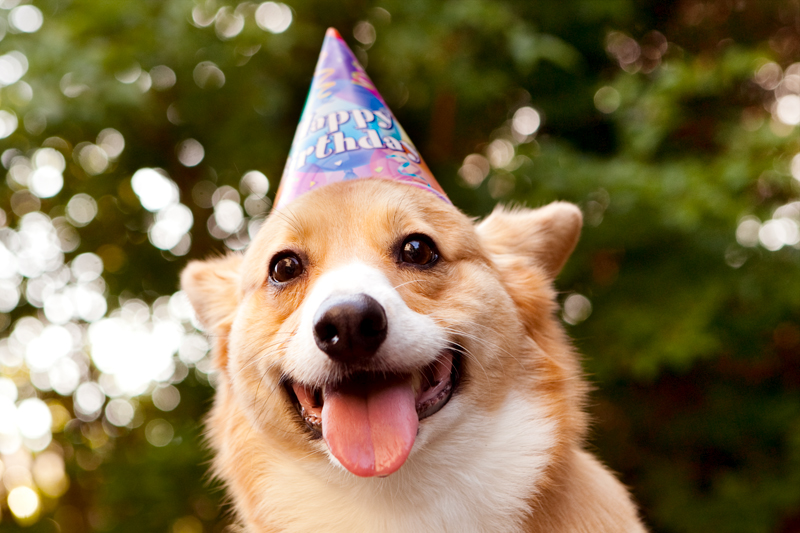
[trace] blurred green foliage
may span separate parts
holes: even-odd
[[[587,222],[579,248],[558,281],[562,303],[579,294],[563,312],[596,389],[590,407],[596,422],[590,446],[629,484],[649,525],[657,532],[800,532],[800,251],[796,237],[800,216],[800,97],[800,3],[796,0],[641,0],[530,2],[515,0],[290,2],[291,24],[274,34],[262,3],[197,0],[33,0],[43,19],[40,29],[25,33],[13,19],[18,0],[2,0],[0,10],[0,55],[20,51],[28,61],[25,75],[0,89],[0,108],[18,118],[18,128],[0,141],[5,170],[15,156],[28,157],[45,145],[64,155],[63,187],[54,197],[34,199],[10,176],[0,187],[1,227],[14,228],[28,211],[40,211],[56,221],[72,196],[83,192],[96,200],[97,214],[87,225],[73,224],[80,243],[66,252],[65,263],[84,253],[96,253],[105,263],[102,288],[110,315],[132,298],[151,304],[177,290],[177,275],[187,260],[225,252],[232,241],[212,236],[206,224],[214,211],[196,184],[238,187],[246,170],[262,171],[276,189],[327,26],[339,28],[455,203],[471,215],[485,215],[497,201],[538,205],[560,198],[581,205]],[[134,399],[135,421],[117,428],[102,417],[73,418],[73,397],[32,387],[27,369],[6,360],[0,371],[15,382],[20,398],[39,397],[66,408],[70,421],[55,430],[51,447],[64,457],[70,486],[61,497],[44,497],[38,521],[20,526],[12,517],[2,488],[0,532],[163,531],[178,533],[222,531],[227,523],[220,490],[207,477],[200,425],[213,391],[204,372],[192,370],[173,380],[181,395],[178,407],[165,413],[154,406],[148,391]],[[131,185],[132,174],[145,167],[160,167],[179,186],[181,202],[192,211],[191,248],[159,250],[147,236],[156,215],[144,209]],[[80,154],[107,127],[123,135],[125,150],[99,171]],[[19,278],[20,303],[0,317],[0,336],[9,338],[22,316],[48,317],[24,296],[32,280]],[[513,118],[525,107],[536,109],[542,124],[533,135],[521,134]],[[179,147],[187,138],[199,141],[205,151],[201,164],[184,166]],[[152,422],[164,419],[175,433],[166,445],[152,446]],[[177,82],[158,84],[159,65],[169,66]],[[99,379],[99,370],[87,366],[81,379]],[[248,208],[250,222],[262,216]]]

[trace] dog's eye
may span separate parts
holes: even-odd
[[[299,258],[294,253],[287,253],[278,257],[274,260],[270,272],[270,277],[274,282],[283,283],[289,281],[301,275],[303,271],[303,265]]]
[[[423,235],[412,235],[405,239],[401,248],[401,258],[402,262],[421,266],[429,266],[435,263],[440,258],[431,240]]]

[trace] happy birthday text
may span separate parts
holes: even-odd
[[[365,109],[355,109],[338,111],[310,120],[304,135],[304,139],[318,132],[327,126],[327,131],[317,139],[316,143],[293,155],[292,168],[296,170],[304,166],[308,157],[313,153],[318,161],[335,155],[351,151],[385,148],[399,152],[406,152],[409,158],[415,163],[419,163],[420,159],[415,149],[410,143],[399,140],[389,135],[384,136],[374,129],[370,128],[370,124],[374,123],[382,130],[390,130],[394,127],[391,114],[380,111],[372,111]],[[352,120],[357,130],[364,130],[364,135],[357,138],[345,136],[340,127]]]

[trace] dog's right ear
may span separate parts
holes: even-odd
[[[580,209],[573,204],[562,202],[555,202],[537,209],[528,209],[524,208],[512,209],[497,207],[492,214],[477,225],[476,230],[485,247],[496,262],[502,263],[509,257],[525,258],[540,268],[552,281],[558,274],[577,244],[582,224],[582,215]]]
[[[513,300],[521,311],[532,331],[539,331],[550,323],[555,304],[555,293],[552,284],[577,243],[582,223],[582,213],[576,205],[562,202],[555,202],[537,209],[510,209],[499,207],[488,217],[476,226],[478,236]]]
[[[214,341],[215,363],[223,371],[227,363],[227,341],[238,304],[241,300],[240,273],[242,262],[242,255],[233,253],[220,258],[190,262],[181,275],[181,286],[188,297],[200,322]]]

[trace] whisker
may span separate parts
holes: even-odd
[[[236,373],[232,377],[237,375],[251,366],[262,361],[266,352],[270,352],[275,357],[264,370],[258,382],[251,407],[252,411],[257,412],[256,406],[260,399],[259,396],[263,396],[263,405],[267,405],[270,400],[277,391],[275,387],[268,387],[268,393],[261,394],[261,387],[264,379],[278,367],[286,349],[285,341],[293,336],[294,333],[284,334],[284,338],[275,341],[253,354],[247,364]],[[257,426],[264,426],[281,433],[288,435],[293,433],[293,431],[287,430],[262,418],[267,415],[268,411],[265,407],[257,416],[255,424],[250,424],[246,438],[249,438],[250,433]],[[243,410],[245,407],[239,404],[239,408]]]
[[[275,216],[280,218],[283,220],[299,235],[303,233],[299,222],[297,216],[292,207],[288,206],[278,210],[272,210],[269,216]]]
[[[248,362],[242,367],[238,369],[236,373],[232,374],[230,378],[238,377],[239,374],[246,370],[251,366],[258,363],[269,352],[295,335],[294,333],[288,333],[284,338],[273,341],[254,353],[248,358]]]
[[[448,344],[452,345],[452,348],[456,350],[468,358],[475,362],[478,366],[483,372],[488,381],[488,373],[485,368],[480,361],[470,350],[463,346],[459,344],[452,341],[448,341]]]
[[[501,346],[484,338],[469,332],[439,323],[438,325],[447,333],[453,334],[470,340],[487,348],[496,350],[503,356],[509,357],[517,362],[522,370],[525,368],[522,362],[517,357]],[[478,359],[470,351],[465,349],[465,350],[472,359],[481,366],[484,372],[488,376],[485,369]],[[464,325],[466,327],[471,327],[482,326],[479,324],[471,322]]]
[[[446,332],[453,333],[464,337],[479,343],[487,347],[492,348],[500,352],[504,355],[513,359],[519,363],[521,368],[525,367],[518,358],[506,349],[496,343],[491,342],[487,339],[468,332],[464,330],[458,329],[453,326],[449,326],[439,323],[438,325],[443,328]],[[475,322],[469,322],[463,325],[469,328],[481,328],[491,330],[491,328]]]
[[[403,286],[411,283],[420,282],[427,282],[431,280],[421,279],[415,279],[400,284],[393,287],[395,290]]]

